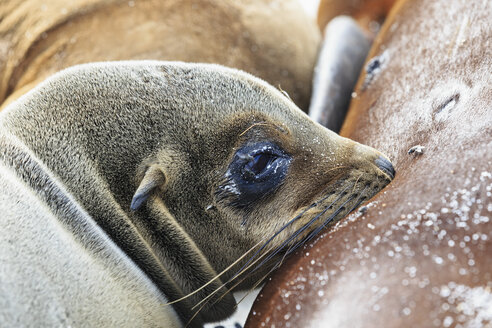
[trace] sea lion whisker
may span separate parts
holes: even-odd
[[[364,197],[362,197],[364,193],[367,188],[367,186],[365,186],[361,191],[358,196],[356,202],[356,204],[347,212],[349,213],[351,212],[359,206],[366,198]]]
[[[286,224],[269,239],[248,261],[238,272],[242,271],[246,265],[248,265],[250,261],[260,253],[270,242],[291,224],[296,221],[309,210],[317,206],[333,194],[329,193],[319,200],[313,203],[305,209],[302,212],[292,219]],[[318,215],[305,225],[299,229],[295,235],[288,238],[273,254],[269,255],[267,259],[262,262],[259,267],[278,253],[281,249],[301,232],[307,228],[332,206],[332,205],[342,197],[343,193],[347,190],[349,186],[347,186],[341,191],[339,196],[328,206]],[[257,270],[255,269],[253,272]]]
[[[260,267],[267,261],[280,252],[289,242],[293,240],[297,237],[303,232],[311,226],[315,222],[324,214],[325,214],[328,209],[330,209],[333,204],[330,204],[330,206],[327,206],[322,212],[317,215],[306,224],[304,225],[299,229],[283,243],[277,249],[274,253],[270,254],[270,256],[263,262],[259,264],[261,265],[257,267],[259,268]]]
[[[274,266],[271,270],[257,281],[253,286],[249,292],[238,301],[234,307],[236,309],[239,303],[242,301],[266,278],[267,278],[270,273],[277,268],[278,268],[278,266]],[[217,302],[221,300],[229,293],[234,289],[246,279],[246,277],[245,277],[241,279],[241,280],[237,282],[230,288],[217,299],[212,303],[212,306],[216,304]],[[205,303],[200,306],[200,307],[194,314],[185,327],[187,327],[196,316],[207,304],[209,300],[208,299]],[[191,310],[195,309],[198,304],[191,308]],[[218,292],[219,288],[213,292]]]
[[[348,188],[348,185],[339,195],[333,202],[324,209],[317,215],[306,224],[304,225],[299,229],[291,236],[287,239],[272,253],[257,266],[252,272],[254,272],[262,266],[269,260],[279,253],[283,248],[300,234],[306,230],[307,229],[325,213],[342,197],[343,197],[344,193]]]
[[[242,298],[238,300],[236,305],[235,308],[248,296],[269,276],[272,272],[280,266],[282,262],[279,263],[279,264],[275,266],[270,270],[253,285],[250,289]]]
[[[323,201],[327,199],[332,194],[327,195],[321,199],[313,203],[292,219],[288,222],[279,230],[271,237],[267,240],[265,244],[258,250],[253,255],[236,273],[231,279],[231,280],[235,278],[239,273],[243,271],[248,264],[260,253],[261,253],[268,244],[276,237],[289,226],[300,218],[309,210],[317,206]]]
[[[206,302],[225,286],[241,275],[248,269],[253,265],[263,258],[268,253],[264,253],[266,254],[263,254],[257,259],[237,275],[231,278],[227,281],[218,287],[203,299],[191,308],[192,310],[199,306],[203,303]],[[239,283],[243,281],[244,279],[239,282]]]
[[[193,315],[188,322],[185,327],[187,327],[203,308],[207,305],[211,298],[219,292],[223,288],[228,284],[248,270],[252,266],[254,265],[269,253],[267,251],[242,271],[235,274],[235,276],[229,279],[229,280],[218,287],[208,295],[199,302],[192,307],[191,306],[191,310],[195,310],[199,305],[200,307]],[[221,300],[229,293],[245,280],[248,277],[244,277],[239,281],[229,288],[226,288],[226,291],[213,302],[212,306]],[[246,255],[260,244],[264,239],[254,246],[239,259],[232,264],[209,282],[206,284],[210,284],[214,280],[227,271]],[[197,290],[187,296],[191,296],[199,290]],[[203,289],[205,285],[200,288],[200,290]],[[261,278],[260,283],[265,277]],[[272,269],[267,275],[271,273]],[[180,299],[184,299],[186,296]],[[256,288],[256,284],[254,288],[252,289]]]
[[[193,310],[200,306],[189,321],[186,326],[187,326],[200,311],[202,311],[205,306],[210,302],[211,298],[215,295],[224,287],[230,282],[233,280],[231,279],[224,283],[213,291],[203,299],[192,307],[191,306],[191,310]],[[218,302],[220,301],[229,293],[245,280],[248,277],[244,277],[232,286],[228,288],[226,288],[226,291],[215,300],[214,299],[213,303],[210,305],[213,306]],[[254,261],[250,266],[254,265],[256,262],[260,260],[263,256]],[[249,267],[244,270],[241,274],[246,271]],[[236,306],[234,307],[237,307],[237,303]]]
[[[285,258],[289,255],[287,254],[289,253],[285,252],[281,259],[278,261],[278,263],[277,267],[282,266],[280,265],[284,262]]]
[[[185,325],[185,328],[189,327],[189,326],[194,319],[204,307],[207,304],[203,304],[191,317]]]
[[[344,168],[348,168],[348,166],[335,166],[337,167],[331,168],[329,169],[324,171],[324,175],[325,174],[332,171]],[[328,186],[329,189],[332,186]]]
[[[341,210],[347,202],[351,201],[354,197],[353,196],[343,203],[337,211],[337,212],[329,218],[319,227],[309,234],[312,235],[307,241],[309,240],[322,230],[328,224],[332,221],[335,215],[339,213],[339,210]],[[350,212],[358,206],[360,205],[363,200],[357,200],[356,203],[356,205],[349,210],[346,214],[350,213]],[[360,194],[359,197],[360,199]]]
[[[213,296],[219,292],[219,290],[226,284],[223,284],[223,285],[215,290],[205,298],[191,308],[193,311],[196,307],[200,306],[200,307],[195,314],[195,315],[199,313],[207,304]],[[213,306],[218,302],[221,300],[230,292],[246,279],[246,276],[229,288],[212,303],[211,306]],[[234,307],[237,307],[237,303],[236,306]]]
[[[361,173],[357,178],[352,189],[352,195],[355,191],[356,187],[359,180],[363,175],[363,173]]]
[[[216,300],[211,304],[213,305],[217,302],[219,301],[229,293],[231,292],[244,281],[248,277],[243,277],[242,279],[238,281],[225,292]],[[257,286],[255,282],[255,285],[252,286],[253,290]],[[265,275],[264,277],[262,277],[260,281],[266,277]],[[237,303],[236,306],[234,307],[237,307]]]
[[[274,247],[271,247],[271,248],[267,250],[256,259],[248,265],[247,266],[242,268],[240,271],[236,272],[236,274],[228,280],[225,284],[227,284],[231,282],[235,279],[237,278],[249,269],[259,261],[263,259],[266,255],[267,256],[272,249]]]
[[[287,251],[287,254],[290,254],[303,244],[307,243],[308,242],[322,231],[341,211],[344,207],[345,204],[355,198],[353,196],[350,198],[345,202],[331,215],[325,220],[325,222],[314,230],[307,236],[302,240],[297,243]],[[360,202],[357,202],[356,206],[351,209],[347,212],[347,214],[349,213],[363,201],[358,201]]]
[[[322,225],[311,232],[304,242],[305,243],[309,241],[315,236],[323,229],[333,220],[334,216],[328,218]],[[365,199],[361,197],[364,192],[367,188],[367,186],[362,189],[362,190],[357,197],[357,199],[355,205],[345,214],[349,214],[351,212],[361,204],[364,200]],[[342,208],[347,202],[343,203],[340,208]],[[350,199],[346,201],[353,199],[353,197]]]
[[[288,222],[279,230],[271,237],[268,240],[256,253],[245,263],[231,279],[231,280],[235,278],[235,277],[238,273],[243,271],[246,266],[264,249],[267,245],[283,231],[294,222],[298,220],[300,218],[309,210],[317,206],[324,201],[333,194],[331,193],[327,193],[327,195],[320,199],[314,202],[306,208],[300,213]],[[333,168],[327,171],[329,171],[337,169],[344,168],[344,166],[340,166],[340,167]],[[346,191],[348,188],[347,186],[342,192],[342,193]]]
[[[268,277],[268,275],[279,267],[282,263],[285,258],[285,254],[282,259],[275,265],[262,277],[251,287],[247,294],[240,299],[237,303],[235,307],[236,309],[238,305],[238,304],[246,298],[257,286],[261,284],[264,279]],[[219,301],[220,300],[239,285],[240,283],[244,281],[247,277],[245,277],[236,283],[227,291],[223,294],[216,300],[214,302],[212,305]]]
[[[258,287],[272,272],[281,266],[287,255],[288,254],[284,254],[281,260],[268,271],[264,276],[260,278],[246,294],[238,301],[235,307],[236,309],[238,305],[238,304],[242,302],[246,297],[252,293],[254,289]],[[238,285],[236,285],[232,288],[234,288]],[[245,279],[244,277],[243,281]]]
[[[170,302],[163,304],[164,306],[171,305],[178,302],[183,300],[193,295],[202,290],[219,278],[233,267],[257,247],[267,238],[265,237],[252,247],[235,261],[222,271],[213,278],[203,285],[192,292],[180,298]],[[218,289],[222,288],[225,284],[218,288]]]
[[[326,219],[323,224],[318,227],[311,232],[304,238],[299,241],[294,245],[290,247],[288,251],[285,253],[290,254],[293,252],[299,247],[310,240],[316,235],[330,222],[340,213],[346,203],[353,199],[353,197],[350,197],[349,199],[339,206],[339,208]]]
[[[248,296],[275,270],[280,267],[284,260],[286,256],[285,253],[284,255],[280,261],[275,265],[263,276],[259,279],[258,280],[242,298],[238,301],[237,302],[234,308],[237,309],[238,305]],[[229,292],[242,282],[242,281],[247,278],[243,278],[243,279],[232,287],[228,292]],[[219,299],[223,298],[227,293],[226,291]],[[217,300],[213,303],[215,304],[218,300]]]
[[[194,306],[193,305],[192,310],[204,302],[207,303],[211,297],[217,293],[220,289],[240,276],[264,257],[269,254],[270,249],[261,255],[251,263],[248,263],[254,258],[250,258],[247,264],[240,269],[236,274],[225,283],[219,287],[215,290],[209,295]],[[308,210],[316,206],[321,202],[329,197],[331,194],[326,196],[314,203],[293,219],[287,224],[278,231],[275,236],[288,226],[287,225],[300,217]],[[238,286],[242,282],[248,277],[245,277],[238,281],[216,300],[214,302],[212,305],[219,301],[226,295]],[[267,276],[273,271],[281,265],[286,256],[285,253],[281,260],[262,278],[254,285],[256,286]],[[262,248],[266,247],[273,237],[262,247]],[[199,311],[206,305],[204,304],[200,307]],[[255,268],[252,272],[253,272],[257,269]],[[258,255],[256,253],[254,256]]]
[[[299,245],[309,241],[321,231],[328,224],[333,220],[334,216],[333,214],[332,216],[327,219],[321,226],[317,228],[309,234],[307,238],[297,244],[300,244],[295,246],[297,247],[301,246]],[[361,204],[364,200],[361,196],[363,193],[367,188],[367,185],[359,194],[355,204],[346,214],[350,213],[351,212]],[[344,205],[349,201],[355,197],[351,197],[351,198],[341,205],[339,209],[343,208]]]
[[[227,293],[231,292],[244,281],[248,277],[243,277],[242,279],[238,281],[232,286],[224,293],[215,301],[214,300],[214,304],[219,300],[221,300],[225,295],[226,297]],[[234,307],[237,307],[237,303],[236,306]],[[255,288],[254,286],[253,289]]]
[[[258,123],[254,123],[245,130],[240,134],[239,133],[239,137],[243,136],[245,134],[251,129],[256,126],[265,126],[272,125],[266,122],[256,122]]]
[[[316,205],[312,204],[298,215],[291,220],[286,224],[278,231],[263,244],[257,252],[251,257],[250,258],[236,273],[231,279],[233,279],[243,271],[250,263],[253,259],[265,249],[275,237],[276,237],[291,224],[296,221],[308,210],[316,206]]]
[[[254,265],[264,257],[267,255],[270,250],[266,251],[268,252],[263,253],[260,257],[256,259],[241,271],[237,273],[231,278],[213,291],[203,299],[192,307],[192,310],[200,305],[205,302],[208,302],[211,297],[212,297],[221,290],[221,289],[248,270],[248,269]],[[234,288],[239,284],[247,278],[243,278],[237,283],[231,287],[226,289],[228,290],[223,294],[221,298],[225,296],[228,292],[228,291],[233,289]],[[214,302],[214,304],[219,300],[219,299]],[[256,244],[252,249],[257,246]]]
[[[224,287],[234,279],[245,272],[248,269],[269,253],[267,252],[263,254],[246,268],[236,276],[230,279],[225,283],[224,283],[199,302],[190,309],[193,310],[199,306],[200,307],[194,314],[187,324],[186,327],[190,323],[207,304],[214,295],[215,295]],[[248,277],[244,277],[229,288],[221,295],[215,300],[212,302],[211,307],[224,298],[227,294],[231,292]],[[259,282],[254,285],[253,289],[275,269],[279,266],[276,266],[271,270],[263,277],[259,281]],[[236,306],[237,308],[237,303]]]
[[[306,224],[304,225],[299,229],[291,236],[281,244],[275,252],[269,255],[269,257],[262,262],[254,271],[260,267],[267,261],[269,260],[277,254],[290,242],[307,229],[324,214],[325,214],[328,209],[330,209],[333,204],[341,198],[343,193],[336,199],[320,213],[317,215]]]

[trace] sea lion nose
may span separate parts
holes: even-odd
[[[391,162],[382,156],[379,156],[375,161],[375,165],[376,163],[377,167],[381,169],[381,170],[389,175],[391,179],[393,179],[395,175],[395,171],[393,166]]]

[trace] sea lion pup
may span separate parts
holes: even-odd
[[[61,0],[40,1],[36,0],[1,0],[0,8],[0,103],[9,98],[9,102],[29,90],[49,76],[65,68],[79,64],[99,61],[152,59],[215,63],[244,70],[286,91],[297,105],[307,111],[310,97],[312,74],[320,39],[320,34],[314,21],[308,18],[296,0],[285,0],[281,1],[261,0],[238,1],[232,0],[73,0],[69,1]]]
[[[302,241],[310,238],[325,225],[335,221],[386,185],[394,175],[391,164],[380,152],[339,136],[313,122],[279,91],[249,74],[216,65],[142,61],[91,64],[70,68],[49,79],[9,106],[0,116],[0,195],[1,227],[0,314],[6,325],[151,326],[188,325],[193,327],[228,316],[233,312],[235,303],[229,291],[235,287],[248,288],[257,282]],[[210,294],[209,302],[198,303]]]
[[[365,210],[353,214],[331,232],[291,258],[263,289],[246,327],[262,327],[262,323],[278,327],[365,327],[492,327],[492,77],[490,73],[492,68],[492,3],[488,1],[407,0],[398,2],[385,23],[371,51],[341,134],[376,147],[389,155],[394,161],[398,174],[388,188],[374,197]]]

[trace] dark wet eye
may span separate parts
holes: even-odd
[[[253,160],[248,163],[248,168],[252,170],[255,174],[261,173],[266,167],[267,165],[271,160],[273,156],[266,154],[260,154],[253,157]]]
[[[245,165],[243,169],[243,173],[244,173],[246,178],[252,178],[256,176],[260,175],[267,169],[271,162],[273,162],[276,158],[276,156],[271,154],[265,153],[261,153],[250,157],[249,161]]]
[[[269,142],[260,142],[253,144],[247,145],[237,150],[224,177],[224,181],[217,189],[216,194],[219,200],[229,200],[230,204],[239,207],[245,207],[273,193],[284,182],[292,158],[287,154],[278,146]]]

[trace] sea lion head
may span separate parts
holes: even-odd
[[[265,82],[246,73],[216,65],[140,61],[136,62],[97,63],[71,68],[46,81],[8,108],[4,119],[10,131],[26,144],[58,178],[114,241],[171,300],[181,300],[173,305],[184,321],[199,324],[220,319],[232,313],[236,303],[228,291],[237,285],[241,288],[251,287],[280,262],[285,254],[291,252],[326,226],[338,220],[391,181],[394,171],[388,159],[378,151],[337,135],[314,122],[286,96]]]
[[[158,198],[186,231],[217,273],[227,270],[220,277],[222,282],[247,288],[258,282],[285,254],[291,252],[304,242],[310,239],[324,227],[340,219],[362,202],[370,198],[391,181],[395,173],[389,160],[377,150],[339,136],[309,119],[289,98],[263,81],[242,72],[211,65],[194,65],[174,64],[158,68],[169,74],[184,75],[178,79],[185,88],[176,86],[175,102],[182,106],[174,109],[180,117],[173,129],[181,131],[172,135],[174,140],[161,142],[156,157],[145,162],[146,172],[141,174],[141,181],[133,198],[133,209],[140,207],[143,199],[153,191],[154,198],[146,201],[146,206],[150,206]],[[232,269],[227,268],[241,258]]]

